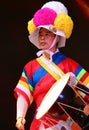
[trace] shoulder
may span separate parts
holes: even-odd
[[[36,63],[36,59],[33,59],[29,61],[24,65],[24,69],[25,68],[32,66]]]
[[[24,69],[32,69],[39,68],[39,64],[37,60],[39,58],[36,58],[30,61],[25,64]]]

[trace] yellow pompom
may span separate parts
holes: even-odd
[[[73,26],[73,22],[71,18],[71,17],[66,14],[58,14],[56,18],[55,17],[54,26],[57,30],[59,30],[63,31],[67,39],[68,38],[69,38],[72,32]]]
[[[36,28],[36,27],[33,22],[33,19],[29,21],[28,24],[27,28],[30,35]]]

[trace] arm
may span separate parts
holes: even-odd
[[[24,130],[24,125],[26,122],[25,118],[28,107],[28,104],[24,97],[21,95],[19,95],[17,99],[17,107],[16,120],[17,120],[16,123],[16,128],[19,130]]]

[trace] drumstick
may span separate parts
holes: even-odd
[[[88,87],[84,85],[81,81],[77,79],[77,78],[76,76],[77,83],[78,81],[81,86],[82,84],[81,88],[82,87],[81,89],[80,87],[75,85],[76,89],[77,88],[86,94],[88,94],[89,96],[89,88],[86,88]]]
[[[79,97],[83,102],[86,106],[87,104],[81,96],[75,89],[75,85],[74,87],[70,86],[73,90]]]
[[[57,102],[59,106],[61,103],[61,105],[74,109],[78,111],[83,112],[83,110],[79,109],[69,105],[59,102]]]
[[[89,91],[88,93],[89,90],[86,88],[84,88],[88,90],[88,91],[85,90],[78,86],[74,86],[74,87],[83,92],[84,92],[84,93],[89,95]]]

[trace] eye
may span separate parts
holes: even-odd
[[[49,33],[44,34],[47,36],[50,36]]]
[[[42,33],[39,33],[39,37],[43,36]]]

